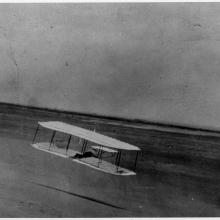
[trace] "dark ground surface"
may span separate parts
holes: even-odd
[[[153,217],[167,217],[220,216],[220,134],[184,130],[172,128],[171,130],[156,126],[139,124],[130,122],[99,118],[80,115],[75,115],[37,110],[4,105],[0,105],[0,217]],[[138,162],[137,175],[125,177],[109,175],[80,164],[35,149],[30,146],[38,121],[47,121],[49,120],[58,120],[86,128],[92,129],[96,128],[96,131],[119,139],[138,146],[142,149]],[[123,155],[122,164],[130,166],[133,161],[133,155]],[[41,134],[45,139],[51,134],[41,129]]]

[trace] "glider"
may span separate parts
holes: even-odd
[[[138,153],[141,149],[136,146],[132,145],[93,131],[58,121],[50,121],[46,122],[39,122],[31,145],[35,148],[52,154],[66,158],[72,159],[72,161],[83,164],[90,167],[110,174],[117,175],[127,176],[136,174],[135,172],[137,161]],[[120,163],[122,151],[132,151],[136,152],[135,157],[134,166],[132,170],[127,169],[120,166]],[[53,131],[52,136],[49,142],[45,142],[35,143],[35,142],[40,126]],[[54,139],[57,132],[59,132],[69,135],[68,140],[64,148],[58,147]],[[81,145],[81,152],[73,149],[69,148],[72,138],[79,138]],[[115,162],[113,163],[103,159],[107,158],[102,155],[108,155],[108,157],[115,157]]]

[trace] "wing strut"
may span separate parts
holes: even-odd
[[[120,164],[121,154],[121,150],[119,150],[116,157],[116,162],[115,163],[117,172],[118,172],[119,164]]]
[[[134,172],[136,169],[137,161],[138,155],[138,151],[137,151],[134,165]]]
[[[82,152],[80,153],[84,154],[87,146],[88,141],[84,139],[82,148]]]
[[[33,137],[32,144],[33,144],[37,135],[37,133],[39,129],[39,123],[35,132],[34,139]]]
[[[49,151],[51,146],[53,141],[53,140],[56,133],[56,131],[54,129],[52,136],[49,147]]]
[[[102,160],[102,155],[103,151],[102,148],[104,147],[100,146],[98,153],[98,160],[99,158],[98,164],[98,168]]]
[[[66,155],[67,153],[71,139],[72,135],[71,137],[71,134],[68,140],[68,143],[66,149]]]

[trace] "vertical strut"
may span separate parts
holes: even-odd
[[[134,172],[136,169],[137,161],[138,155],[138,151],[137,151],[134,165]]]
[[[118,161],[118,167],[120,162],[121,156],[121,149],[120,151]]]
[[[99,158],[98,164],[98,168],[100,163],[101,163],[102,159],[102,146],[100,146],[98,153],[98,160]]]
[[[82,153],[85,153],[88,141],[87,140],[85,141],[84,152]]]
[[[121,153],[121,149],[118,153],[116,166],[116,170],[118,173],[119,163],[120,165]]]
[[[56,133],[56,131],[53,131],[52,137],[50,142],[49,149],[50,150],[51,145],[53,141],[54,137]]]
[[[119,152],[117,152],[115,163],[116,166],[117,164],[119,154]]]
[[[66,149],[66,155],[67,153],[71,139],[71,134],[68,140],[68,143]]]
[[[87,141],[84,139],[81,153],[84,154],[87,146]]]
[[[81,154],[83,154],[85,142],[85,140],[83,140],[83,144],[81,152]]]
[[[39,129],[39,125],[38,123],[37,129],[36,129],[34,137],[32,141],[32,145],[34,143],[37,133]]]

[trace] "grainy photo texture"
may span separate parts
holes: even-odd
[[[220,21],[220,3],[54,3],[42,4],[38,3],[20,4],[0,4],[0,217],[183,217],[209,217],[220,216]]]

